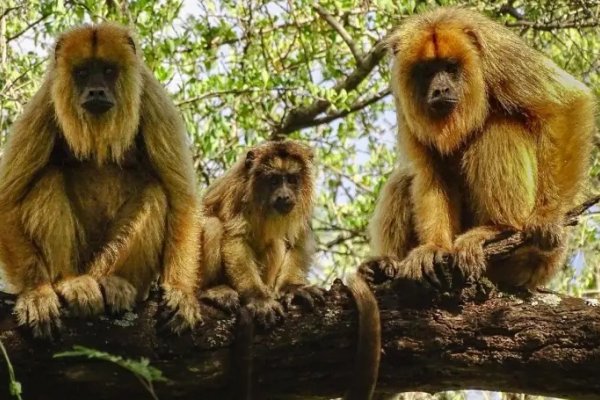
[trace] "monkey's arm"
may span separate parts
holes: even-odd
[[[409,156],[413,164],[414,176],[411,191],[411,196],[414,208],[416,231],[419,241],[423,245],[432,246],[447,250],[451,249],[454,234],[458,231],[460,222],[459,217],[460,212],[456,190],[450,183],[445,181],[441,169],[445,167],[435,159],[430,150],[420,143],[411,135],[407,135],[405,142]]]
[[[226,234],[223,238],[222,243],[222,257],[226,275],[232,286],[238,293],[242,302],[246,303],[251,299],[264,299],[273,298],[273,293],[263,281],[256,260],[255,254],[243,234],[230,235]]]
[[[316,302],[324,303],[323,289],[309,283],[307,277],[311,264],[315,250],[316,244],[311,231],[307,230],[296,243],[291,246],[288,251],[285,258],[285,262],[282,268],[281,275],[277,283],[277,289],[280,301],[288,308],[296,298],[304,304],[312,309]]]
[[[54,114],[50,97],[50,89],[49,84],[45,83],[40,89],[27,106],[25,110],[12,127],[0,161],[0,206],[10,209],[15,207],[18,202],[25,196],[37,174],[47,165],[54,146],[55,137],[57,128],[54,121]]]
[[[167,212],[162,275],[161,280],[168,306],[182,311],[187,325],[194,325],[199,317],[199,308],[194,293],[198,279],[197,275],[200,247],[199,241],[200,237],[199,210],[196,192],[196,183],[191,154],[188,145],[184,126],[177,110],[162,87],[146,67],[143,72],[144,82],[141,110],[141,128],[149,158],[167,195],[168,208]]]
[[[222,243],[222,252],[223,262],[225,266],[225,272],[231,285],[238,293],[242,303],[257,322],[261,325],[267,327],[274,325],[277,319],[283,316],[284,312],[280,303],[275,300],[273,292],[267,287],[263,281],[256,261],[254,252],[244,236],[239,234],[235,235],[229,235],[225,234]]]

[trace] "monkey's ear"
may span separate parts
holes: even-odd
[[[127,36],[127,42],[131,47],[133,50],[134,54],[137,53],[136,45],[134,40],[131,36]]]
[[[472,43],[476,46],[478,50],[482,50],[482,43],[480,35],[474,29],[470,28],[464,28],[463,31]]]
[[[246,155],[245,163],[245,167],[249,169],[252,165],[254,160],[255,160],[256,156],[255,152],[253,150],[249,150]]]
[[[54,48],[54,59],[56,60],[59,52],[64,43],[64,39],[63,37],[59,37],[56,42]]]
[[[387,49],[390,52],[395,56],[398,53],[400,45],[400,38],[397,32],[398,31],[393,31],[393,32],[383,39],[382,44],[386,50]]]

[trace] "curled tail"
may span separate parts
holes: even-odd
[[[364,280],[360,276],[356,275],[350,278],[348,282],[348,286],[356,303],[358,314],[358,331],[357,352],[355,362],[355,369],[351,385],[344,397],[344,400],[370,400],[373,395],[378,376],[381,347],[381,332],[379,308],[376,299],[374,295]]]

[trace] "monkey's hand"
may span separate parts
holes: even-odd
[[[233,313],[239,309],[240,305],[240,301],[238,293],[233,288],[223,285],[208,289],[201,294],[200,299],[205,302],[218,308],[228,313]]]
[[[486,261],[483,247],[484,241],[480,235],[467,233],[463,234],[456,238],[454,244],[454,262],[460,273],[463,281],[469,278],[478,279],[486,269]]]
[[[51,339],[54,333],[58,332],[61,328],[60,313],[60,302],[58,296],[50,284],[44,284],[34,289],[22,292],[17,299],[13,312],[19,325],[28,325],[32,330],[33,336],[37,338],[42,338]]]
[[[125,279],[114,275],[100,277],[98,280],[102,290],[107,307],[109,311],[116,314],[131,310],[134,308],[137,295],[137,291],[135,287]]]
[[[245,307],[256,322],[265,329],[273,326],[286,315],[285,314],[283,307],[279,302],[272,298],[268,297],[269,298],[254,298],[249,301]]]
[[[562,245],[564,240],[564,226],[557,222],[543,223],[534,222],[528,225],[524,230],[525,237],[535,246],[544,251],[550,251],[554,250]]]
[[[169,319],[166,323],[166,327],[170,329],[173,333],[179,335],[185,331],[193,329],[198,324],[202,324],[202,320],[199,302],[193,292],[186,292],[180,289],[171,286],[163,285],[163,304],[170,310],[171,314]]]
[[[104,301],[99,284],[91,275],[82,275],[81,276],[65,278],[57,283],[56,290],[61,297],[65,300],[70,311],[74,316],[85,317],[104,313]]]
[[[401,261],[397,257],[384,256],[382,257],[378,257],[372,258],[362,263],[358,268],[357,272],[369,285],[376,285],[395,279],[399,273],[401,265]]]
[[[302,303],[306,307],[312,311],[317,303],[321,304],[325,303],[324,291],[325,290],[314,285],[302,284],[291,284],[284,287],[281,291],[279,300],[286,309],[290,309],[295,301]]]
[[[450,257],[450,253],[441,247],[431,244],[424,244],[413,249],[401,263],[396,278],[405,278],[419,280],[425,280],[437,289],[446,289],[450,287],[452,280],[452,269],[448,268]]]

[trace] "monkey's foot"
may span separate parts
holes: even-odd
[[[200,297],[201,300],[222,310],[228,313],[233,313],[239,309],[240,305],[239,294],[232,288],[225,285],[214,287],[203,292]]]
[[[137,295],[137,291],[135,287],[125,279],[114,275],[103,276],[98,279],[99,284],[100,284],[106,305],[109,311],[116,314],[132,310],[135,305]]]
[[[165,325],[168,328],[174,333],[178,335],[188,330],[192,329],[198,324],[202,324],[202,317],[199,303],[193,292],[187,292],[171,286],[163,285],[163,304],[170,310],[171,315]]]
[[[72,315],[80,317],[87,317],[104,313],[104,301],[99,283],[90,275],[83,275],[75,277],[67,278],[57,282],[56,289],[59,295],[65,300]]]
[[[555,223],[546,223],[538,224],[534,223],[524,229],[524,234],[526,239],[530,240],[533,245],[544,251],[551,251],[556,249],[561,246],[562,246],[564,238],[564,228],[561,224]]]
[[[311,310],[315,308],[316,303],[325,304],[324,289],[321,288],[314,285],[307,285],[297,284],[295,285],[287,285],[281,292],[279,300],[286,309],[290,309],[295,301],[296,300]]]
[[[274,326],[279,320],[284,318],[285,314],[283,307],[279,302],[271,298],[267,298],[265,299],[251,299],[245,307],[256,322],[262,327],[267,328]]]
[[[357,272],[369,285],[376,285],[395,279],[399,273],[401,265],[401,261],[397,257],[384,256],[370,259],[362,263],[358,268]]]
[[[469,278],[478,279],[486,269],[486,261],[483,247],[483,243],[481,239],[467,233],[458,237],[454,243],[454,262],[460,273],[463,281]]]
[[[50,284],[44,284],[34,289],[26,291],[18,296],[13,312],[19,325],[27,325],[32,329],[33,337],[40,338],[52,339],[53,335],[59,331],[61,327],[60,312],[60,300]]]
[[[450,287],[452,280],[452,268],[450,268],[450,253],[444,249],[435,245],[429,244],[425,244],[417,247],[412,250],[402,262],[397,277],[402,277],[410,279],[420,280],[424,279],[437,289],[446,289]]]

